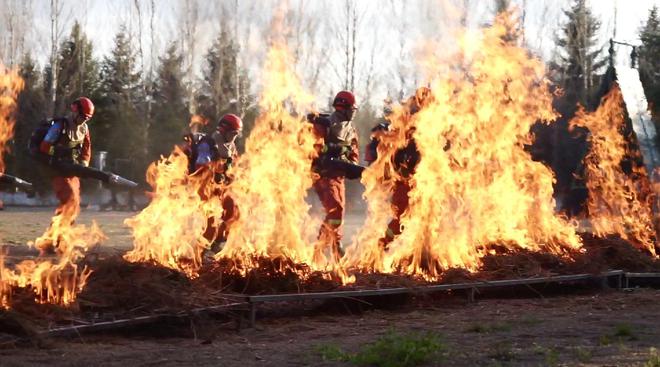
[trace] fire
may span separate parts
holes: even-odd
[[[16,287],[33,289],[37,302],[67,305],[74,301],[76,296],[84,287],[91,272],[88,268],[78,269],[77,262],[89,247],[102,241],[105,237],[95,223],[89,230],[86,226],[73,224],[79,212],[78,203],[72,203],[53,218],[51,225],[44,234],[35,241],[36,247],[43,249],[47,243],[55,245],[57,249],[57,256],[51,259],[41,257],[35,260],[26,260],[16,265],[14,270],[7,268],[4,264],[4,257],[0,257],[0,306],[9,308],[12,289]],[[0,173],[4,170],[2,155],[7,140],[13,136],[13,127],[14,123],[12,116],[15,110],[17,97],[23,86],[23,81],[16,71],[8,71],[0,66],[0,90],[2,94],[0,98]]]
[[[189,127],[192,133],[195,133],[199,131],[200,127],[206,126],[208,124],[209,120],[203,116],[195,114],[191,117],[189,124]]]
[[[16,70],[9,70],[0,64],[0,175],[5,171],[4,154],[7,149],[6,145],[13,135],[14,117],[17,96],[23,88],[23,81]],[[4,261],[4,254],[0,252],[0,307],[5,308],[9,307],[9,303],[13,284],[14,286],[14,276],[13,272],[5,268]]]
[[[343,260],[344,266],[352,266],[366,271],[395,272],[418,275],[430,280],[438,279],[444,269],[455,267],[477,270],[481,257],[497,245],[513,250],[518,248],[562,254],[567,250],[581,248],[581,242],[572,223],[556,214],[553,196],[553,174],[549,168],[531,158],[523,147],[533,141],[529,128],[537,121],[551,122],[557,116],[551,106],[552,99],[542,62],[530,56],[526,50],[507,40],[511,27],[502,16],[494,24],[477,34],[467,33],[461,37],[458,51],[449,66],[437,60],[422,60],[423,65],[445,65],[444,69],[434,71],[430,80],[431,95],[423,103],[419,112],[411,116],[408,106],[412,100],[394,110],[390,132],[384,136],[378,148],[379,158],[365,172],[362,179],[368,204],[368,218],[354,245]],[[410,181],[409,207],[401,219],[403,231],[384,252],[379,246],[378,239],[383,236],[392,212],[389,201],[391,191],[399,177],[391,162],[397,149],[407,144],[407,135],[415,139],[421,158]]]
[[[35,261],[29,260],[24,261],[16,266],[18,278],[17,282],[20,287],[31,287],[35,292],[37,302],[70,305],[75,299],[77,294],[83,290],[92,271],[86,266],[80,270],[77,263],[89,249],[103,241],[107,238],[94,221],[90,227],[74,224],[80,212],[79,204],[74,201],[70,201],[52,218],[50,227],[38,238],[32,243],[28,243],[43,251],[50,246],[54,246],[56,254],[55,259],[39,258]]]
[[[154,262],[170,268],[182,271],[190,277],[196,277],[201,266],[203,252],[212,245],[204,236],[207,226],[207,217],[221,218],[222,212],[221,197],[212,193],[221,189],[220,185],[215,183],[212,170],[201,170],[192,176],[188,173],[188,158],[179,147],[175,147],[174,151],[170,156],[150,165],[147,172],[147,180],[153,188],[152,199],[148,207],[135,216],[124,221],[132,230],[134,241],[134,248],[124,256],[126,260],[133,262]]]
[[[7,69],[0,63],[0,173],[5,172],[4,154],[7,149],[6,145],[13,135],[14,115],[17,97],[24,86],[24,81],[19,75],[17,70],[11,70]]]
[[[10,300],[13,289],[12,288],[15,284],[15,278],[14,273],[7,269],[6,270],[5,264],[4,253],[0,253],[0,308],[8,309],[10,305]]]
[[[651,190],[646,169],[642,166],[633,168],[632,175],[627,175],[622,168],[622,162],[627,157],[635,156],[629,151],[627,142],[621,132],[625,125],[623,98],[619,87],[616,83],[602,101],[596,112],[588,113],[581,108],[570,123],[571,127],[580,126],[588,128],[590,133],[588,140],[590,144],[590,151],[584,159],[586,184],[589,191],[587,206],[592,229],[597,236],[616,234],[655,255],[655,232],[651,201],[654,195],[649,195]]]
[[[308,264],[312,269],[329,270],[333,265],[332,260],[321,254],[315,257],[313,244],[320,223],[309,216],[310,207],[305,198],[313,182],[310,167],[315,154],[314,147],[315,138],[309,124],[305,123],[301,112],[310,110],[314,98],[303,90],[299,80],[292,69],[294,64],[286,44],[276,41],[269,50],[263,71],[264,81],[259,104],[261,112],[246,143],[246,151],[239,159],[234,169],[235,180],[229,188],[229,193],[239,205],[240,217],[232,226],[226,245],[216,258],[230,260],[239,271],[245,272],[256,266],[257,258],[279,259]]]

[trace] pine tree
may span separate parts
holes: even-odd
[[[598,85],[597,80],[597,74],[607,62],[607,58],[603,53],[603,46],[598,46],[598,33],[601,22],[591,13],[586,0],[574,0],[570,8],[563,11],[568,19],[566,23],[560,31],[561,35],[556,39],[561,51],[559,63],[556,67],[560,77],[559,83],[566,93],[565,98],[569,106],[573,106],[578,102],[584,106],[593,106],[591,98]]]
[[[145,99],[142,93],[140,73],[136,69],[136,56],[125,29],[121,27],[115,38],[115,45],[109,56],[105,57],[101,67],[100,97],[96,100],[97,111],[90,125],[92,136],[92,143],[96,150],[105,150],[109,152],[109,158],[110,168],[115,169],[126,175],[134,177],[142,176],[147,165],[146,121],[141,118]],[[113,168],[112,162],[118,159],[128,161],[129,168]]]
[[[550,64],[551,76],[557,87],[563,91],[563,95],[555,101],[554,107],[562,116],[550,127],[537,127],[534,132],[538,139],[532,149],[538,159],[550,161],[556,178],[555,191],[567,214],[576,215],[581,212],[586,196],[586,188],[581,178],[581,162],[587,151],[586,130],[582,128],[568,129],[568,122],[580,104],[590,109],[595,107],[598,103],[596,94],[599,84],[598,74],[608,61],[603,52],[603,45],[598,46],[598,32],[600,28],[600,21],[591,13],[586,0],[573,0],[571,6],[564,11],[567,21],[560,30],[560,34],[557,38],[558,58]]]
[[[226,31],[222,30],[206,54],[203,81],[196,97],[197,109],[198,113],[213,121],[218,121],[220,117],[226,113],[232,113],[241,114],[236,98],[237,82],[236,74],[238,73],[238,87],[240,95],[247,95],[249,91],[249,84],[246,74],[241,70],[236,70],[236,60],[238,56],[239,48],[235,42]]]
[[[240,152],[243,148],[245,140],[252,128],[257,112],[253,106],[255,97],[250,94],[250,81],[245,70],[236,70],[239,48],[228,32],[222,30],[207,52],[205,59],[205,66],[203,70],[203,79],[200,87],[195,97],[196,109],[197,113],[209,119],[210,126],[207,130],[216,126],[216,122],[226,113],[233,113],[239,115],[243,120],[244,125],[242,137],[237,140],[237,146]],[[236,101],[236,93],[237,89],[241,99]]]
[[[642,45],[638,53],[639,57],[639,67],[640,77],[644,86],[647,98],[655,115],[660,114],[660,18],[658,14],[658,7],[654,6],[650,11],[645,25],[640,32],[640,38]]]
[[[91,42],[83,32],[79,23],[77,21],[73,26],[69,37],[60,45],[59,66],[57,85],[57,92],[56,111],[65,111],[70,103],[78,97],[84,95],[94,99],[96,93],[99,87],[99,66],[97,61],[93,57],[93,47]]]
[[[160,64],[155,82],[153,98],[156,107],[149,131],[149,160],[151,161],[169,153],[174,145],[180,142],[183,134],[188,126],[189,115],[185,100],[187,93],[182,80],[184,76],[183,63],[183,57],[173,42],[168,48],[164,56],[159,58]]]

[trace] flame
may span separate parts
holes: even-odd
[[[379,158],[365,172],[362,179],[368,204],[368,216],[365,226],[343,260],[343,264],[367,271],[398,272],[418,275],[430,280],[438,279],[444,269],[456,266],[475,271],[491,245],[500,245],[512,250],[519,248],[563,254],[582,245],[573,224],[554,213],[553,174],[549,168],[531,159],[523,146],[532,142],[530,127],[538,121],[549,122],[557,117],[551,106],[552,99],[542,62],[530,56],[526,50],[505,39],[512,26],[500,15],[492,27],[484,28],[480,34],[463,34],[452,65],[436,71],[430,79],[431,95],[421,100],[417,95],[394,111],[390,133],[384,135],[378,148]],[[410,181],[409,208],[402,216],[403,231],[384,252],[378,244],[393,213],[388,200],[397,180],[403,180],[392,167],[392,159],[397,149],[406,145],[409,135],[414,138],[422,157]],[[412,116],[409,112],[412,104],[420,104],[421,110]],[[436,60],[421,60],[423,65],[444,65]]]
[[[587,206],[591,225],[595,234],[600,237],[610,234],[617,234],[641,248],[649,251],[652,255],[656,256],[654,222],[651,203],[654,196],[648,194],[653,191],[648,180],[648,176],[644,166],[634,167],[632,177],[624,173],[621,165],[624,158],[634,156],[627,147],[627,143],[621,132],[625,125],[623,99],[619,86],[615,83],[607,95],[602,100],[596,112],[588,113],[581,109],[576,113],[575,118],[569,122],[571,127],[580,126],[588,128],[590,133],[588,140],[590,144],[590,151],[584,159],[586,184],[589,191]]]
[[[298,263],[304,263],[316,270],[330,270],[335,261],[321,253],[314,257],[314,243],[320,221],[311,218],[305,198],[314,181],[310,171],[311,163],[316,154],[314,144],[316,140],[311,128],[297,112],[311,109],[314,97],[304,91],[293,69],[294,62],[285,43],[275,41],[268,53],[263,72],[264,81],[259,104],[261,113],[257,118],[253,129],[246,142],[246,151],[238,160],[234,170],[235,180],[229,188],[230,194],[239,205],[240,216],[232,226],[226,245],[216,258],[230,260],[238,270],[244,273],[257,266],[257,258],[283,259]],[[289,264],[286,260],[279,264]]]
[[[192,115],[189,123],[189,127],[191,132],[194,133],[198,132],[200,128],[207,125],[209,121],[209,119],[205,117],[200,115],[195,114],[193,115]]]
[[[84,287],[91,272],[86,266],[82,270],[78,269],[77,261],[82,258],[85,251],[91,246],[106,238],[95,223],[89,229],[85,226],[73,224],[79,212],[78,203],[74,201],[61,208],[53,219],[51,225],[42,236],[35,241],[36,247],[44,249],[47,243],[54,244],[57,248],[58,255],[53,260],[41,257],[35,260],[25,260],[16,265],[14,270],[4,266],[4,256],[0,256],[0,306],[8,308],[10,304],[11,293],[14,287],[30,288],[34,291],[37,302],[69,305],[74,301],[76,296]],[[11,118],[15,109],[17,96],[23,87],[23,81],[18,75],[17,71],[7,71],[0,65],[0,90],[2,94],[0,98],[0,173],[4,170],[2,155],[6,142],[13,134],[13,128],[14,122]]]
[[[147,171],[147,180],[154,190],[150,204],[137,215],[124,221],[132,230],[134,241],[134,248],[123,257],[130,262],[154,262],[170,268],[182,271],[190,277],[196,277],[202,264],[202,255],[204,250],[210,248],[211,242],[203,236],[208,226],[207,218],[220,218],[222,214],[221,196],[216,194],[224,189],[213,180],[213,169],[201,169],[193,175],[188,174],[188,158],[179,147],[175,147],[174,152],[168,157],[151,164]]]
[[[32,288],[36,295],[36,301],[40,303],[51,303],[65,305],[70,305],[75,299],[77,294],[83,290],[92,271],[86,265],[82,269],[78,269],[78,262],[90,248],[107,239],[94,220],[90,227],[83,225],[76,225],[75,221],[80,213],[79,203],[74,200],[70,200],[57,210],[55,215],[51,220],[51,224],[44,233],[33,242],[27,243],[41,250],[42,254],[50,247],[54,247],[57,256],[53,259],[39,258],[35,261],[31,260],[24,261],[17,265],[18,286]]]
[[[4,153],[8,149],[6,144],[13,137],[14,115],[16,104],[17,96],[24,87],[24,81],[19,75],[17,70],[7,69],[0,63],[0,173],[5,172]]]
[[[15,110],[18,93],[23,89],[24,83],[17,70],[9,70],[0,64],[0,173],[5,172],[4,154],[7,149],[6,143],[13,135],[14,118],[13,115]]]
[[[5,268],[5,264],[4,253],[0,252],[0,308],[8,309],[10,305],[10,301],[12,292],[15,285],[15,274],[10,270]]]
[[[17,70],[8,70],[0,63],[0,174],[4,173],[5,169],[4,156],[7,146],[7,142],[13,137],[14,116],[16,105],[17,96],[24,87],[24,83]],[[14,275],[12,271],[5,268],[4,261],[4,253],[0,253],[0,307],[5,308],[9,307],[10,296],[14,285]]]

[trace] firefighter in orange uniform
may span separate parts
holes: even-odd
[[[88,166],[91,158],[91,142],[89,130],[87,123],[92,117],[94,113],[94,106],[91,100],[85,97],[79,97],[70,106],[71,110],[69,116],[52,120],[50,127],[39,147],[40,152],[51,157],[51,159]],[[52,180],[54,190],[59,203],[55,214],[61,214],[75,216],[79,210],[80,200],[80,181],[78,177],[56,173]]]
[[[395,172],[395,179],[392,190],[391,205],[392,205],[393,217],[390,221],[384,236],[379,239],[379,243],[380,247],[386,250],[391,242],[402,233],[401,217],[407,211],[409,204],[409,193],[411,189],[410,181],[421,158],[421,156],[414,138],[415,126],[408,126],[405,133],[406,145],[396,150],[392,158],[392,166]],[[422,87],[417,89],[415,95],[408,100],[405,105],[407,113],[400,118],[407,119],[407,126],[414,114],[421,110],[428,102],[432,96],[430,88]],[[390,125],[381,123],[372,129],[372,140],[369,147],[371,153],[366,159],[370,164],[377,159],[377,146],[379,142],[379,137],[389,132]]]
[[[319,156],[313,163],[313,171],[319,175],[315,180],[313,186],[323,206],[326,215],[319,232],[319,239],[324,244],[330,244],[336,258],[343,256],[343,250],[341,242],[342,236],[342,227],[345,208],[345,183],[346,173],[337,167],[327,163],[333,160],[349,162],[357,164],[359,159],[358,144],[358,135],[352,121],[356,106],[355,96],[349,91],[340,91],[335,97],[333,102],[334,112],[324,119],[317,118],[313,121],[315,134],[319,137],[321,143],[317,145]]]
[[[231,183],[231,178],[227,173],[234,160],[239,156],[235,141],[242,131],[243,121],[235,114],[226,114],[220,119],[217,129],[211,136],[201,133],[194,133],[186,136],[187,146],[185,150],[189,160],[189,174],[194,174],[198,171],[207,167],[213,169],[216,182],[224,186]],[[203,236],[212,243],[212,250],[215,252],[219,251],[220,244],[226,241],[231,224],[238,219],[238,209],[232,198],[226,194],[225,189],[214,191],[210,195],[221,197],[223,210],[222,218],[218,219],[212,217],[208,219],[207,228]],[[203,199],[207,199],[209,194],[200,193]]]

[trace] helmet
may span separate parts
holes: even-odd
[[[339,91],[335,97],[333,103],[333,107],[348,108],[354,108],[356,103],[355,98],[352,92],[348,91]]]
[[[240,117],[234,114],[225,114],[220,120],[218,124],[218,129],[223,129],[234,130],[238,131],[242,130],[243,123]]]
[[[80,97],[74,101],[71,105],[71,109],[73,112],[77,112],[83,115],[88,118],[92,117],[94,113],[94,105],[90,99],[86,97]]]

